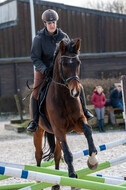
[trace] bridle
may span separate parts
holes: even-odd
[[[53,78],[51,79],[52,81],[53,82],[58,85],[63,86],[69,89],[68,84],[69,83],[70,83],[74,80],[78,81],[80,84],[80,79],[78,76],[74,76],[76,75],[66,78],[64,77],[63,68],[62,62],[62,58],[65,58],[63,57],[71,59],[71,63],[72,63],[72,59],[79,57],[77,56],[79,55],[71,56],[62,55],[60,58],[60,72],[64,83],[56,82]]]
[[[80,84],[80,80],[78,76],[74,76],[76,75],[66,78],[64,76],[63,67],[62,58],[66,58],[71,59],[70,61],[72,64],[72,59],[78,58],[78,55],[73,56],[69,56],[63,55],[60,57],[60,72],[63,80],[66,85],[68,85],[68,83],[74,81],[72,80],[77,80]]]

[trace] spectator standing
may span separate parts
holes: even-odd
[[[96,89],[95,89],[91,99],[91,103],[94,105],[97,117],[98,126],[99,130],[99,132],[105,132],[104,129],[104,108],[106,101],[106,100],[105,96],[103,92],[103,88],[101,86],[97,86]]]

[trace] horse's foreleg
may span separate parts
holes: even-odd
[[[83,130],[84,134],[87,139],[89,151],[89,158],[87,162],[89,168],[93,170],[97,168],[98,164],[98,162],[96,158],[97,151],[93,141],[92,135],[92,131],[90,126],[89,125],[84,123],[84,121],[82,121]]]
[[[37,166],[40,166],[42,158],[42,153],[43,155],[42,148],[42,141],[44,133],[44,130],[41,128],[39,126],[37,131],[33,133],[33,136],[35,148],[36,149],[35,152],[35,156],[37,164]]]
[[[77,178],[77,174],[76,176],[73,165],[73,156],[70,150],[69,149],[68,145],[67,144],[66,140],[62,140],[64,141],[60,141],[60,145],[63,151],[64,155],[64,159],[68,166],[68,169],[69,177],[76,178]]]

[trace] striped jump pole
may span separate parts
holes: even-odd
[[[7,167],[5,166],[9,167],[20,168],[18,169],[26,170],[35,171],[44,173],[48,173],[56,175],[67,176],[68,176],[68,172],[64,171],[57,170],[50,168],[41,167],[33,166],[26,165],[14,164],[2,162],[0,162],[0,166]],[[117,165],[126,161],[126,155],[124,155],[124,156],[110,160],[99,164],[97,169],[95,170],[91,170],[88,168],[83,169],[76,171],[76,172],[78,176],[78,177],[82,177],[82,176],[90,174],[95,172],[100,171],[104,169],[109,168],[115,165]]]
[[[109,176],[98,174],[90,174],[91,176],[95,176],[104,178],[108,178],[120,180],[126,180],[126,177],[118,176]]]
[[[116,141],[104,144],[96,147],[97,151],[102,151],[113,148],[114,147],[125,144],[126,142],[126,137],[125,139],[121,139]],[[11,167],[23,169],[26,167],[24,166],[28,167],[28,165],[17,164],[13,163],[3,162],[0,161],[0,165],[2,166],[6,166]],[[87,156],[88,154],[88,149],[84,150],[80,152],[74,153],[73,156],[75,158],[77,158],[83,155],[83,156]],[[51,166],[55,164],[54,160],[52,160],[45,162],[41,163],[41,167],[47,167]]]
[[[48,174],[36,172],[14,168],[0,166],[0,173],[1,175],[5,175],[15,177],[26,179],[28,179],[38,181],[42,181],[48,183],[63,185],[73,187],[81,188],[85,188],[94,190],[98,189],[103,190],[120,190],[124,189],[126,190],[126,187],[120,186],[111,185],[99,183],[89,181],[66,177],[53,175],[52,174]],[[28,190],[33,190],[31,185],[31,187],[24,188]]]
[[[95,170],[90,170],[89,168],[81,169],[83,170],[78,170],[77,173],[80,179],[83,179],[83,176],[96,172],[101,170],[109,168],[116,165],[120,164],[124,162],[126,162],[126,155],[124,155],[124,156],[110,160],[102,163],[97,166],[99,167]]]
[[[91,170],[88,168],[77,171],[76,172],[78,176],[78,178],[83,179],[85,178],[85,175],[93,173],[97,171],[99,171],[110,167],[121,163],[125,161],[126,161],[126,156],[124,156],[119,158],[113,159],[112,160],[99,164],[98,168],[95,170]],[[47,174],[47,173],[55,175],[66,176],[68,176],[68,173],[64,171],[59,171],[54,169],[46,168],[42,168],[35,166],[26,166],[26,164],[24,169],[26,170],[26,168],[33,171],[42,172]],[[51,183],[51,185],[46,183],[44,184],[42,184],[42,187],[45,188],[53,185]],[[36,183],[35,185],[32,186],[36,187]],[[39,184],[40,188],[41,186],[41,184]],[[98,181],[101,182],[103,183],[103,181]],[[95,181],[94,178],[93,181]],[[38,187],[37,190],[39,190]],[[17,168],[17,163],[16,166]]]
[[[126,138],[124,139],[122,139],[108,143],[104,144],[101,145],[96,147],[96,148],[98,152],[101,151],[107,150],[117,146],[122,145],[126,143]],[[77,158],[81,156],[87,156],[88,154],[88,149],[87,149],[85,150],[84,150],[80,152],[75,153],[73,154],[73,158]]]
[[[106,179],[100,177],[92,176],[84,176],[83,179],[85,180],[92,181],[100,183],[108,184],[115,185],[119,185],[120,184],[125,187],[124,181],[122,180],[119,181],[118,179],[118,181],[114,179],[111,180],[106,178]],[[40,190],[51,186],[54,184],[44,183],[38,183],[40,184],[35,184],[33,185],[29,188],[30,187],[26,188],[21,189],[23,190],[32,189],[33,190],[37,190],[35,189]]]
[[[109,184],[118,185],[124,184],[126,181],[125,180],[117,179],[106,177],[92,176],[84,176],[83,178],[84,180],[95,181],[97,182]]]

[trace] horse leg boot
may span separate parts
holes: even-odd
[[[92,135],[92,131],[90,126],[89,125],[84,123],[84,121],[82,121],[83,130],[84,134],[87,139],[89,151],[89,158],[87,162],[89,168],[92,170],[96,169],[98,165],[98,162],[96,158],[97,151],[93,141]]]
[[[80,98],[83,110],[84,114],[88,120],[94,118],[94,116],[86,107],[86,102],[84,90],[83,86],[81,84],[81,87]]]
[[[77,178],[77,175],[74,170],[73,163],[73,157],[71,152],[70,151],[68,146],[66,142],[65,141],[62,143],[62,147],[64,154],[64,159],[68,166],[68,171],[69,177],[73,178]],[[71,187],[71,190],[78,190],[81,188]]]
[[[64,154],[64,159],[68,166],[68,171],[69,177],[76,178],[77,178],[77,176],[74,170],[73,163],[73,156],[69,149],[69,148],[65,140],[60,143],[60,144]]]
[[[27,131],[33,132],[37,132],[36,131],[38,127],[39,113],[39,111],[38,100],[37,100],[32,96],[31,100],[32,112],[32,119],[33,119],[29,124],[27,128]]]

